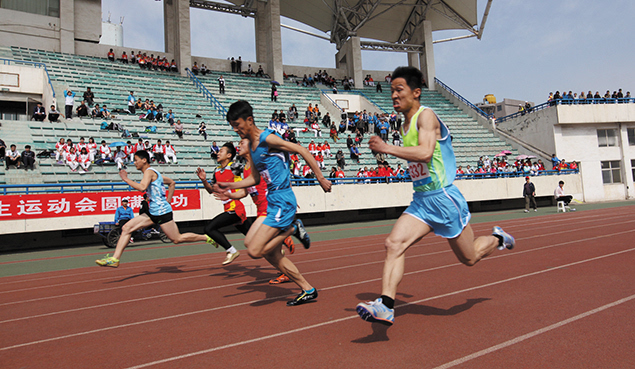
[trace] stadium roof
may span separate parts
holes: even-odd
[[[329,34],[333,42],[339,45],[351,35],[393,43],[408,43],[411,39],[416,26],[424,20],[432,21],[432,31],[458,29],[465,29],[477,36],[477,0],[301,0],[280,0],[280,11],[282,16],[298,21]],[[253,7],[253,0],[228,0],[238,6]]]

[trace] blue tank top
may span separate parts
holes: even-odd
[[[266,129],[260,134],[259,143],[255,151],[251,151],[251,146],[250,148],[252,160],[261,177],[267,184],[267,188],[268,192],[290,188],[289,154],[286,152],[270,151],[266,139],[270,134],[274,134],[280,137],[276,132],[270,129]]]
[[[147,169],[154,171],[157,175],[157,179],[151,182],[150,186],[145,190],[148,196],[149,204],[149,211],[151,215],[156,216],[160,216],[172,212],[171,205],[167,202],[166,195],[166,190],[163,179],[162,175],[156,170],[152,168]]]

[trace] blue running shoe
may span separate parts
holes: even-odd
[[[305,228],[304,227],[303,223],[300,219],[296,219],[293,223],[294,226],[295,224],[296,230],[294,236],[299,239],[305,248],[307,249],[309,248],[311,243],[310,238]]]
[[[359,303],[356,308],[357,312],[363,320],[371,322],[376,322],[383,323],[391,326],[394,322],[394,309],[390,309],[384,305],[381,298],[377,298],[375,301],[365,302]]]
[[[498,247],[499,250],[502,250],[506,248],[510,250],[514,248],[515,244],[515,239],[509,234],[504,231],[501,227],[497,226],[495,226],[492,230],[492,235],[497,236],[502,238],[502,242]]]

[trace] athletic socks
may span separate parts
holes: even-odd
[[[387,307],[390,309],[394,309],[394,299],[384,295],[381,295],[382,303]]]
[[[303,290],[307,293],[310,294],[314,292],[315,292],[315,288],[313,288],[309,290]]]
[[[233,254],[237,252],[238,251],[234,248],[236,247],[231,246],[230,248],[226,250],[228,253],[232,253]]]

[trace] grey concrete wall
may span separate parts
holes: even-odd
[[[75,40],[80,40],[95,43],[99,42],[101,34],[101,19],[102,15],[101,0],[75,0],[74,4],[75,6],[75,16],[74,20],[75,28]]]
[[[60,18],[46,16],[4,9],[0,9],[0,46],[19,46],[58,52],[60,51]]]
[[[554,131],[553,127],[558,121],[557,112],[556,108],[549,108],[531,113],[503,122],[496,124],[497,128],[525,142],[530,144],[547,153],[555,153]]]

